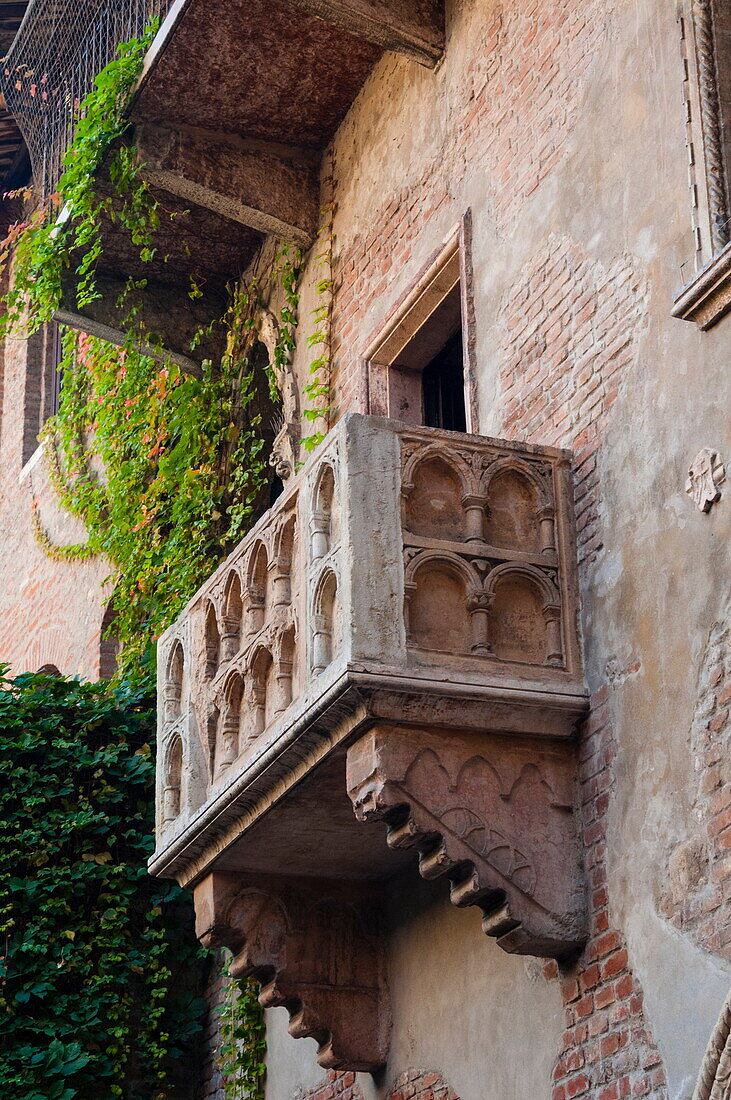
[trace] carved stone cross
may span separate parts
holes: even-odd
[[[721,496],[720,484],[725,480],[725,468],[718,452],[710,448],[703,448],[696,456],[689,469],[689,474],[685,490],[693,499],[699,510],[706,513],[710,511],[713,504],[719,501]]]

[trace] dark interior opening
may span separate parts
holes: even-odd
[[[462,332],[461,328],[449,338],[441,350],[427,363],[422,372],[423,413],[425,426],[461,432],[466,432],[466,414],[464,392],[464,377]]]

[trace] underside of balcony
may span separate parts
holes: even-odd
[[[170,6],[140,2],[136,22],[144,24],[147,9],[168,12],[145,58],[144,69],[125,109],[130,125],[125,141],[136,148],[139,171],[163,210],[153,263],[143,261],[114,221],[103,226],[103,295],[91,306],[78,307],[73,279],[69,276],[59,320],[118,342],[123,339],[117,289],[128,277],[149,282],[139,307],[142,326],[193,371],[211,347],[192,352],[182,309],[170,310],[176,294],[185,300],[191,277],[204,289],[193,308],[196,326],[220,319],[226,284],[237,279],[253,259],[266,234],[308,248],[317,232],[322,154],[377,61],[386,50],[395,50],[421,66],[433,67],[440,58],[444,40],[442,0],[247,0],[178,0]],[[45,163],[33,166],[47,188],[58,181],[47,177],[46,151],[51,147],[59,167],[67,131],[48,141],[47,126],[70,130],[73,122],[60,101],[77,102],[89,63],[83,48],[84,27],[80,27],[79,59],[65,41],[63,58],[44,58],[43,67],[55,67],[44,88],[55,87],[47,103],[25,75],[60,17],[47,0],[35,0],[7,63],[2,85],[31,140],[45,124],[44,139],[28,141]],[[112,150],[97,176],[99,198],[114,197],[109,175]],[[106,47],[112,57],[115,32],[103,23]]]

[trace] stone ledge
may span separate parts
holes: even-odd
[[[710,328],[731,309],[731,242],[717,254],[676,297],[672,311],[672,317],[694,322],[704,331]]]

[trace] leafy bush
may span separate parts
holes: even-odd
[[[204,1007],[198,995],[201,955],[193,934],[191,900],[174,884],[149,878],[145,863],[153,848],[154,771],[151,748],[155,720],[149,695],[125,685],[86,684],[41,674],[9,678],[0,670],[0,1035],[0,1095],[25,1100],[67,1100],[116,1097],[137,1100],[189,1097],[192,1084],[191,1058]]]

